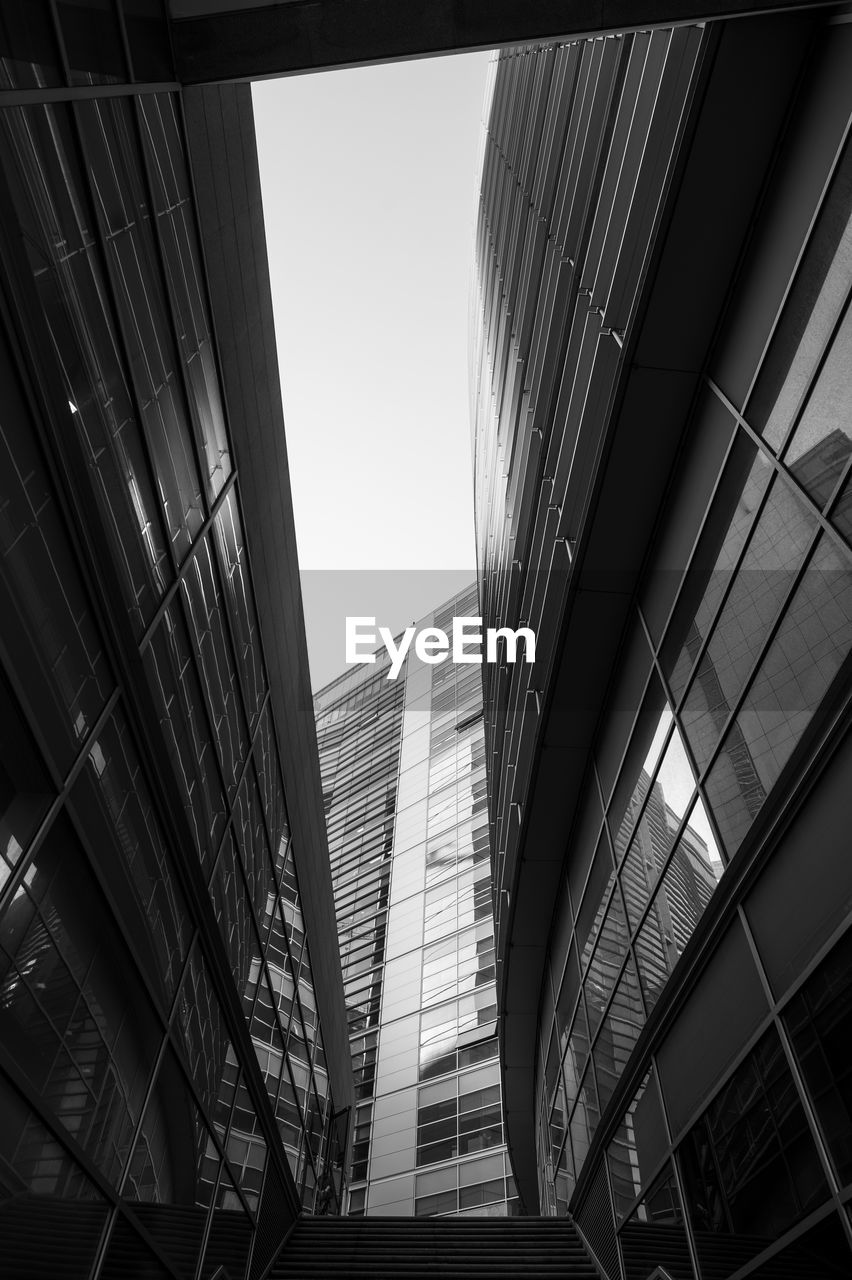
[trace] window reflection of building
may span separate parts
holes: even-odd
[[[479,668],[472,665],[414,665],[410,658],[396,682],[387,681],[385,671],[346,675],[317,695],[318,727],[350,1012],[350,1032],[359,1101],[356,1111],[350,1213],[503,1215],[514,1206],[514,1189],[505,1155],[497,1058],[494,941]],[[434,626],[450,630],[452,617],[476,614],[475,593],[467,591],[434,614]],[[357,950],[353,921],[356,910],[367,946]]]
[[[387,681],[386,671],[369,669],[369,679],[351,689],[344,676],[342,697],[335,698],[334,692],[322,691],[315,700],[327,824],[357,1106],[354,1119],[351,1177],[356,1189],[367,1177],[383,970],[405,680]]]
[[[310,1208],[320,1167],[340,1146],[305,926],[279,753],[291,729],[281,724],[261,643],[257,565],[249,564],[242,483],[234,473],[232,429],[246,426],[227,414],[183,100],[174,86],[165,18],[154,5],[142,20],[131,5],[55,5],[37,1],[0,19],[0,270],[4,307],[0,320],[2,612],[0,787],[0,1211],[4,1275],[124,1276],[133,1265],[151,1274],[245,1275],[250,1252],[260,1266],[302,1203]],[[249,174],[255,158],[244,95],[235,94],[232,164]],[[261,316],[260,281],[245,286],[245,315]]]
[[[852,431],[852,151],[849,144],[848,32],[818,22],[791,93],[790,113],[768,139],[766,178],[746,228],[713,338],[690,367],[704,370],[670,423],[678,451],[667,456],[653,510],[629,499],[636,473],[615,463],[621,442],[646,430],[649,460],[665,418],[665,377],[643,400],[645,339],[665,363],[666,343],[643,328],[651,311],[677,351],[681,316],[672,305],[671,238],[655,247],[667,286],[631,311],[627,279],[643,259],[642,231],[631,219],[648,152],[632,135],[640,119],[656,130],[658,163],[666,144],[666,61],[676,53],[683,76],[692,49],[685,29],[596,47],[561,45],[495,57],[479,220],[479,303],[474,339],[477,526],[485,623],[517,626],[520,619],[562,619],[564,650],[530,680],[485,673],[493,748],[492,819],[506,852],[506,934],[497,951],[515,1007],[505,1014],[504,1033],[517,1080],[522,1024],[538,1019],[533,1095],[540,1204],[547,1213],[572,1214],[590,1234],[609,1275],[645,1280],[658,1265],[673,1277],[794,1274],[839,1277],[850,1270],[847,1070],[843,1040],[852,885],[848,868],[849,684],[852,643]],[[514,937],[529,943],[531,884],[554,883],[534,866],[549,824],[565,836],[557,899],[535,1008],[519,1002]],[[507,1126],[527,1201],[535,1170],[518,1119]],[[578,635],[593,615],[613,631],[612,657],[602,660]],[[601,177],[582,216],[575,216],[584,163]],[[631,512],[653,525],[632,569]],[[550,776],[568,777],[575,810],[563,809]],[[624,591],[623,613],[587,602]],[[584,694],[587,674],[598,690],[586,730]],[[676,163],[698,170],[686,137]],[[559,137],[567,140],[561,169],[550,167]],[[708,128],[708,99],[702,99],[700,129]],[[634,470],[646,460],[623,446]],[[541,719],[520,713],[533,699]]]

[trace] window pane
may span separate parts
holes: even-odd
[[[142,95],[139,102],[143,125],[142,132],[151,174],[154,206],[165,262],[167,288],[175,315],[180,357],[187,371],[193,415],[201,434],[210,498],[217,496],[231,470],[231,461],[204,289],[201,262],[181,135],[172,94]]]
[[[4,992],[5,1044],[45,1103],[112,1184],[116,1185],[129,1154],[131,1137],[140,1115],[149,1076],[163,1035],[133,964],[67,819],[62,815],[53,825],[0,922],[0,971]]]
[[[776,618],[812,539],[817,522],[789,486],[777,478],[756,526],[683,707],[682,715],[684,727],[699,768],[705,767],[771,627]]]
[[[161,0],[121,0],[121,4],[133,67],[133,74],[136,81],[153,83],[171,80],[174,76],[166,16]]]
[[[822,1130],[842,1183],[852,1181],[852,1055],[849,1051],[849,1030],[852,1025],[852,933],[847,933],[787,1007],[785,1018]]]
[[[617,1217],[620,1221],[646,1186],[668,1144],[655,1073],[652,1068],[629,1107],[615,1136],[609,1145],[607,1154]]]
[[[649,1009],[653,1006],[704,912],[722,872],[722,867],[700,799],[692,811],[654,897],[651,909],[636,940],[636,952],[646,1004]]]
[[[224,827],[225,807],[218,767],[206,717],[199,679],[191,657],[185,625],[178,609],[173,604],[163,616],[144,655],[147,674],[176,776],[178,780],[198,853],[204,868],[208,871]]]
[[[729,1254],[732,1238],[738,1247],[738,1265],[742,1265],[828,1197],[828,1190],[809,1128],[775,1030],[766,1036],[721,1091],[680,1148],[685,1193],[702,1268],[710,1272]]]
[[[127,724],[122,712],[117,709],[92,746],[86,769],[75,787],[74,802],[87,821],[89,837],[98,854],[103,876],[112,883],[119,901],[126,901],[126,887],[115,879],[115,871],[121,868],[132,886],[135,912],[126,911],[125,924],[137,944],[138,954],[148,959],[152,944],[156,960],[150,965],[149,980],[156,989],[162,988],[165,1009],[174,991],[193,928],[182,894],[176,882],[162,832]]]
[[[241,672],[250,724],[254,723],[266,690],[266,683],[262,659],[260,635],[244,540],[235,497],[233,491],[227,498],[215,521],[215,528],[220,557],[225,593],[233,626],[237,660]]]
[[[0,585],[4,643],[11,663],[62,771],[69,767],[83,738],[90,730],[114,685],[87,596],[70,547],[68,532],[56,504],[47,469],[35,444],[34,431],[4,344],[0,349],[0,401],[3,407],[0,435],[0,492],[3,517],[0,526],[0,549],[4,571]]]
[[[822,537],[774,638],[707,782],[707,792],[729,856],[735,852],[852,645],[852,568],[827,536]]]
[[[801,417],[784,455],[784,463],[820,509],[824,507],[834,490],[852,450],[848,427],[849,406],[852,401],[852,371],[849,357],[852,340],[852,309],[843,321],[808,399]],[[848,248],[850,266],[852,270],[852,226],[850,226]]]
[[[238,689],[230,647],[209,539],[205,538],[196,549],[182,582],[195,643],[201,658],[201,671],[214,731],[214,739],[228,793],[232,797],[247,749],[241,697]]]
[[[198,1091],[206,1114],[220,1132],[224,1131],[231,1108],[236,1080],[236,1061],[219,1001],[212,984],[200,947],[196,945],[191,956],[179,998],[177,1016],[173,1029],[174,1039]]]
[[[587,1008],[591,1030],[594,1035],[602,1017],[604,1009],[628,949],[628,928],[620,893],[616,887],[600,931],[599,939],[584,981]]]
[[[684,1227],[683,1213],[671,1163],[667,1163],[662,1172],[619,1233],[625,1265],[626,1280],[646,1280],[651,1256],[673,1280],[692,1280],[693,1270]]]
[[[715,498],[689,567],[661,652],[661,663],[675,699],[679,699],[685,689],[702,643],[709,631],[715,612],[728,585],[750,531],[756,509],[772,477],[772,469],[767,457],[740,431],[735,441]]]
[[[40,338],[33,344],[44,369],[45,386],[62,396],[54,409],[62,426],[75,428],[87,461],[104,520],[113,536],[110,545],[137,633],[151,616],[168,577],[164,542],[138,421],[134,409],[89,210],[67,107],[43,107],[2,113],[9,140],[2,140],[6,171],[45,324],[47,344]],[[113,183],[109,185],[110,209],[117,222],[130,217]],[[100,131],[95,139],[98,149],[104,144]]]
[[[64,83],[50,15],[48,0],[30,0],[26,4],[6,6],[0,16],[0,87],[5,89],[20,88],[54,87]]]
[[[70,70],[71,85],[101,84],[125,81],[129,78],[125,62],[117,18],[112,0],[55,0]]]
[[[594,1053],[595,1067],[601,1110],[607,1106],[629,1058],[645,1020],[639,989],[639,985],[632,959],[628,959],[622,976],[595,1042]]]
[[[159,263],[142,176],[142,160],[136,136],[132,104],[123,98],[80,103],[79,116],[92,182],[107,235],[108,260],[129,355],[133,381],[140,404],[159,485],[167,526],[178,560],[182,560],[203,521],[204,513],[194,454],[193,430],[179,372],[180,362],[174,345],[171,315],[164,296]]]
[[[852,284],[852,149],[847,147],[808,244],[757,383],[746,408],[746,418],[777,450],[799,409],[809,381],[831,335]]]
[[[252,922],[252,914],[242,874],[236,858],[233,837],[230,829],[225,836],[217,863],[210,884],[210,891],[218,924],[238,989],[242,995],[249,977],[251,958],[258,949]]]
[[[49,782],[41,759],[16,702],[6,687],[5,681],[0,677],[0,794],[0,894],[47,811],[55,793]]]

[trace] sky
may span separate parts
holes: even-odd
[[[371,616],[398,632],[475,577],[468,373],[468,310],[478,189],[477,159],[489,53],[477,53],[284,78],[252,86],[282,394],[314,689],[344,670],[344,615]]]

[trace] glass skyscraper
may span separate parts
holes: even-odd
[[[536,664],[485,668],[489,801],[496,870],[498,997],[502,1018],[507,1141],[525,1208],[576,1220],[611,1280],[645,1280],[657,1265],[673,1278],[848,1274],[852,1255],[848,1025],[852,984],[848,804],[852,643],[852,415],[850,34],[848,23],[813,12],[531,46],[495,54],[483,151],[474,336],[477,535],[481,606],[486,626],[533,626],[538,639]]]
[[[388,1215],[511,1215],[517,1203],[504,1146],[497,1038],[491,864],[488,836],[480,664],[427,664],[410,652],[397,680],[388,679],[388,654],[383,650],[374,663],[348,671],[316,695],[317,726],[355,1080],[356,1101],[349,1212]],[[476,590],[470,587],[417,624],[450,630],[453,616],[476,616]]]
[[[6,5],[0,22],[0,380],[0,557],[2,752],[0,877],[0,1269],[5,1277],[79,1277],[259,1275],[302,1206],[314,1207],[316,1183],[329,1169],[339,1204],[351,1082],[347,1058],[334,1058],[335,1010],[342,1024],[342,986],[313,868],[328,862],[299,806],[315,784],[309,766],[294,770],[296,710],[312,726],[305,651],[274,623],[253,556],[263,540],[245,489],[253,475],[246,437],[254,421],[268,431],[278,391],[254,357],[250,378],[273,410],[247,407],[238,395],[241,352],[232,332],[220,330],[199,209],[189,134],[230,112],[231,158],[224,174],[244,192],[240,209],[217,202],[219,225],[248,227],[260,195],[247,89],[199,92],[188,105],[170,74],[168,33],[155,5]],[[245,321],[272,324],[263,278],[243,276],[240,299]],[[287,644],[292,694],[283,696],[274,671],[279,646]],[[299,596],[291,591],[285,605],[299,619]]]

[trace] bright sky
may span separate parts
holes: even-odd
[[[476,166],[489,53],[478,53],[286,78],[254,84],[253,95],[282,390],[301,569],[314,688],[343,669],[343,620],[331,621],[333,611],[368,614],[397,631],[475,577],[468,381],[468,307],[478,184]],[[332,631],[335,651],[321,654]],[[446,570],[462,571],[445,580]]]

